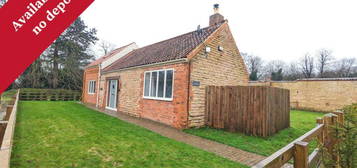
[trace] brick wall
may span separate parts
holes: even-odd
[[[188,67],[187,63],[181,63],[177,64],[156,66],[154,67],[138,68],[117,72],[110,73],[102,75],[100,84],[101,90],[99,103],[101,108],[105,108],[106,102],[106,87],[107,85],[106,78],[115,77],[119,77],[119,87],[120,89],[118,99],[118,110],[133,116],[147,118],[156,121],[178,128],[185,128],[187,124],[187,105],[188,85],[187,81],[188,75]],[[144,72],[146,71],[163,69],[167,69],[169,68],[174,69],[174,87],[173,100],[171,101],[143,99]]]
[[[98,73],[99,71],[98,66],[94,66],[96,67],[93,67],[85,69],[84,75],[83,86],[83,95],[82,101],[85,103],[93,105],[96,105],[97,99],[98,87]],[[96,82],[96,93],[94,94],[89,94],[88,91],[89,81],[92,81],[90,80],[95,80]]]
[[[324,81],[306,81],[300,80],[302,81],[282,82],[268,82],[259,83],[254,82],[249,84],[254,85],[269,85],[275,87],[284,88],[290,90],[291,107],[293,108],[310,110],[319,111],[333,111],[341,108],[346,105],[349,105],[353,103],[357,103],[357,81],[347,81],[349,80],[342,81],[338,80]]]
[[[210,85],[222,86],[225,85],[248,85],[248,74],[245,65],[234,40],[229,28],[227,24],[226,24],[218,35],[213,38],[212,41],[207,44],[205,44],[211,48],[211,53],[206,54],[203,48],[197,55],[192,58],[191,63],[190,69],[191,73],[190,80],[190,98],[189,123],[189,127],[195,127],[204,125],[205,102],[205,86]],[[201,86],[192,86],[192,81],[199,81]],[[221,46],[225,49],[222,51],[218,51],[218,46]]]

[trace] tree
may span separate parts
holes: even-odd
[[[47,86],[46,80],[46,76],[47,76],[42,67],[43,57],[42,55],[32,63],[23,73],[18,79],[19,83],[19,87],[26,88],[42,88]]]
[[[297,62],[291,62],[289,66],[288,66],[286,71],[285,69],[284,76],[284,80],[296,80],[303,77],[303,76],[299,68],[298,64],[295,63]]]
[[[115,49],[115,45],[107,41],[103,40],[101,40],[99,44],[99,46],[101,50],[103,53],[103,55],[106,55]]]
[[[352,69],[351,73],[351,77],[357,77],[357,66],[354,66]]]
[[[338,123],[331,128],[332,133],[335,137],[334,138],[338,140],[336,144],[333,145],[333,150],[329,151],[325,146],[322,151],[324,167],[330,167],[353,168],[357,167],[357,104],[353,104],[343,108],[344,119],[342,123]]]
[[[276,81],[282,81],[283,79],[283,70],[281,67],[278,71],[274,72],[271,73],[271,80]]]
[[[317,55],[317,66],[320,79],[321,78],[323,78],[325,74],[324,74],[329,65],[333,59],[332,55],[332,51],[330,50],[324,49],[320,49],[318,54]]]
[[[314,58],[308,53],[306,53],[304,57],[300,60],[300,63],[301,71],[305,78],[312,78],[314,69]]]
[[[282,61],[278,60],[274,60],[269,62],[264,66],[264,70],[265,74],[264,73],[265,78],[269,78],[273,80],[273,75],[272,77],[273,73],[275,75],[274,78],[277,79],[276,77],[279,76],[278,79],[279,79],[284,76],[283,71],[285,68],[286,70],[286,63]]]
[[[355,64],[356,60],[355,58],[344,58],[336,62],[336,66],[335,64],[336,70],[335,68],[336,76],[339,77],[351,77],[353,72],[353,68]]]
[[[76,90],[80,90],[82,87],[82,77],[84,66],[88,64],[94,57],[94,55],[90,53],[90,46],[94,44],[97,40],[95,29],[89,29],[79,17],[72,25],[63,32],[59,38],[55,40],[53,44],[45,50],[37,60],[27,68],[25,72],[18,78],[16,82],[20,87],[41,88],[60,88]]]
[[[46,50],[45,54],[46,60],[51,64],[50,76],[51,80],[50,81],[52,88],[55,88],[80,89],[80,85],[77,84],[79,79],[81,82],[81,75],[84,67],[94,56],[88,53],[89,46],[94,44],[98,40],[96,36],[96,29],[90,29],[86,26],[81,18],[78,18],[70,27],[66,29],[56,41]],[[66,85],[71,83],[74,85]],[[61,77],[61,81],[59,81]]]
[[[249,76],[250,80],[254,81],[258,80],[261,76],[262,75],[261,71],[263,68],[263,61],[260,57],[252,55],[250,55],[246,53],[241,53],[241,54],[243,57],[246,65],[250,74]]]

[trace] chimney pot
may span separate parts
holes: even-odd
[[[209,25],[209,26],[213,26],[224,22],[224,18],[219,12],[219,4],[214,4],[214,14],[210,16]]]
[[[219,13],[219,4],[214,4],[214,11],[215,15],[217,13]]]

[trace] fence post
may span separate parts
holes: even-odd
[[[321,134],[317,136],[318,142],[320,145],[323,145],[324,141],[324,131],[321,131]],[[317,124],[323,124],[323,119],[321,118],[317,118],[316,121]]]
[[[339,119],[337,119],[339,124],[341,124],[342,125],[344,121],[344,113],[340,111],[337,111],[332,113],[338,116],[336,117]]]
[[[337,135],[338,133],[335,127],[339,125],[337,125],[338,121],[338,116],[334,114],[330,113],[331,114],[327,114],[324,118],[324,122],[325,126],[324,131],[325,136],[324,141],[324,146],[326,147],[327,151],[331,156],[334,161],[338,162],[339,160],[338,156],[334,150],[335,145],[337,141]]]
[[[308,143],[306,142],[305,142],[300,141],[296,142],[294,146],[295,146],[294,159],[294,167],[299,168],[308,168]]]
[[[336,127],[340,126],[339,125],[340,119],[339,121],[340,117],[340,116],[333,114],[332,117],[331,127],[331,131],[329,136],[331,136],[331,142],[330,147],[331,155],[334,161],[336,161],[336,163],[339,163],[339,156],[335,151],[336,144],[338,139],[337,140],[338,136],[337,138],[338,134],[338,131]]]

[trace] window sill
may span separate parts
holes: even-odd
[[[90,95],[94,95],[96,93],[87,93]]]
[[[117,108],[106,107],[106,109],[114,111],[117,111]]]
[[[165,101],[173,101],[173,98],[158,98],[148,97],[144,97],[142,98],[152,100]]]

